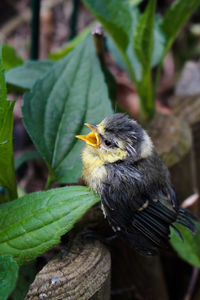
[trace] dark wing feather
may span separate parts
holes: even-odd
[[[148,206],[141,211],[135,210],[135,211],[130,209],[129,205],[123,205],[119,202],[113,201],[117,196],[119,201],[119,196],[114,192],[109,196],[109,200],[105,197],[107,197],[106,193],[102,193],[102,204],[103,204],[106,216],[110,224],[114,231],[116,231],[119,236],[126,241],[136,249],[140,254],[145,255],[153,255],[157,253],[157,248],[162,247],[166,245],[169,239],[170,230],[169,229],[170,224],[176,220],[177,216],[177,212],[173,208],[171,209],[162,204],[163,200],[155,202],[150,199],[148,200],[149,202]],[[144,200],[136,201],[139,202],[144,203]],[[130,198],[127,202],[130,202]],[[132,198],[131,201],[135,201]]]
[[[194,235],[196,233],[196,229],[194,224],[193,221],[197,220],[190,212],[184,209],[180,208],[178,212],[178,216],[176,221],[180,224],[181,224],[191,231]]]
[[[195,232],[195,228],[188,213],[184,210],[179,208],[175,193],[171,186],[167,170],[155,152],[149,159],[142,160],[132,165],[121,162],[114,164],[108,164],[106,167],[108,175],[107,182],[102,183],[101,196],[102,204],[109,223],[113,229],[123,239],[135,248],[140,254],[147,255],[151,255],[156,254],[158,248],[166,245],[169,239],[170,229],[170,225],[176,221],[187,227],[190,231]],[[175,230],[181,235],[177,229]],[[148,203],[148,205],[143,204]]]
[[[152,201],[150,201],[148,207],[143,210],[143,211],[135,213],[133,217],[132,227],[137,227],[146,237],[147,238],[151,240],[153,244],[157,245],[158,247],[162,246],[166,244],[169,238],[169,234],[170,232],[169,228],[170,224],[176,220],[176,217],[177,213],[167,208],[159,202],[159,201],[155,203]],[[159,208],[158,210],[156,209]],[[140,227],[137,226],[139,225]]]

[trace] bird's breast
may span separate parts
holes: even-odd
[[[86,147],[83,151],[82,155],[83,167],[83,178],[85,182],[90,188],[96,192],[100,193],[102,183],[105,179],[107,174],[106,173],[106,169],[104,163],[99,157],[99,156],[92,152],[93,151],[88,151],[88,147]]]

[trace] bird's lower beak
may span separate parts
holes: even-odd
[[[90,129],[91,129],[92,132],[87,135],[76,135],[76,139],[77,138],[85,142],[89,145],[94,146],[92,147],[98,148],[100,145],[100,141],[101,143],[100,137],[98,133],[97,128],[96,126],[88,123],[85,123],[86,126]]]

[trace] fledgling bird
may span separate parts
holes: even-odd
[[[84,124],[92,130],[88,135],[78,135],[76,137],[87,143],[82,153],[83,169],[83,178],[85,182],[91,189],[99,194],[101,198],[102,208],[104,214],[113,230],[120,237],[126,241],[142,255],[153,255],[157,253],[157,249],[166,245],[169,239],[170,229],[170,224],[180,234],[172,223],[175,221],[187,227],[190,231],[195,232],[195,227],[189,217],[189,213],[179,207],[175,194],[171,184],[168,169],[161,160],[155,150],[152,141],[144,129],[135,121],[131,119],[125,114],[115,114],[106,118],[98,125]]]

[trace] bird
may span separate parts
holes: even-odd
[[[140,254],[146,256],[156,255],[160,248],[165,248],[168,244],[170,233],[170,225],[182,237],[180,232],[173,223],[177,222],[189,229],[193,233],[197,232],[190,212],[180,208],[174,189],[171,183],[169,172],[167,168],[157,153],[150,137],[138,122],[127,115],[123,113],[116,113],[107,117],[97,125],[86,123],[84,124],[92,131],[86,135],[78,135],[75,137],[86,143],[82,153],[82,159],[83,167],[82,174],[83,180],[88,187],[100,196],[101,200],[101,207],[104,215],[115,234],[131,246]]]

